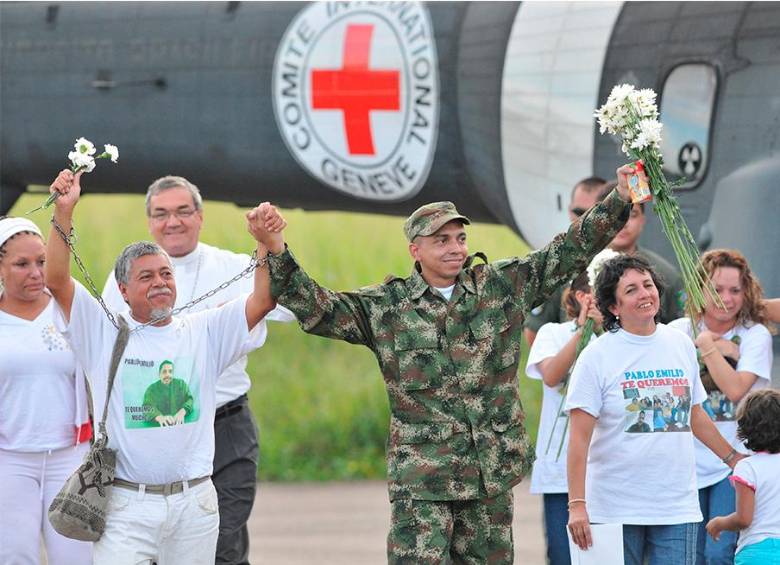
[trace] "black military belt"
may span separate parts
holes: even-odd
[[[144,492],[150,494],[159,494],[167,496],[183,492],[184,488],[184,483],[186,482],[189,489],[210,479],[210,476],[203,476],[198,478],[186,481],[180,481],[164,484],[153,485],[147,484],[144,485],[137,483],[117,478],[114,479],[113,486],[135,491],[139,491],[143,488]]]
[[[239,412],[244,408],[248,401],[248,395],[244,394],[239,397],[226,403],[215,411],[215,421],[225,417],[230,416]]]

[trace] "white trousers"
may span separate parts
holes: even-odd
[[[69,539],[55,532],[48,521],[48,509],[51,502],[68,478],[81,463],[90,446],[87,442],[74,447],[69,447],[49,452],[29,453],[0,450],[0,565],[36,565],[40,563],[42,536],[49,565],[87,565],[92,563],[92,544]]]
[[[168,496],[112,487],[108,508],[106,530],[94,547],[94,565],[146,565],[153,561],[160,565],[214,565],[219,526],[218,504],[216,491],[210,479],[193,487],[186,487],[183,492]]]

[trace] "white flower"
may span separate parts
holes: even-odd
[[[95,168],[95,163],[94,158],[89,155],[85,153],[81,153],[77,151],[73,151],[68,154],[68,157],[71,162],[72,166],[77,170],[83,169],[87,172],[91,172]]]
[[[635,92],[634,86],[627,84],[622,85],[616,85],[612,90],[608,98],[607,103],[608,105],[613,104],[617,106],[623,105],[627,97],[633,92]]]
[[[119,153],[118,148],[114,145],[108,144],[104,144],[105,154],[110,158],[113,163],[117,163],[119,157]]]
[[[642,89],[636,93],[632,100],[637,112],[642,118],[657,119],[658,115],[658,112],[655,100],[656,100],[656,93],[651,89]]]
[[[90,141],[85,138],[81,137],[76,140],[74,147],[77,152],[90,156],[94,155],[96,150],[94,146]]]
[[[620,255],[620,254],[609,248],[605,248],[593,258],[587,268],[588,279],[591,289],[595,289],[596,278],[601,271],[605,262]]]
[[[94,159],[91,159],[91,160],[85,163],[84,166],[84,170],[87,174],[93,171],[96,165]]]
[[[638,150],[642,150],[646,148],[660,147],[661,139],[661,134],[662,124],[656,120],[648,119],[644,119],[639,122],[639,132],[635,139],[632,142],[630,146]]]

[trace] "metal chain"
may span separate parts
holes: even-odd
[[[153,325],[186,310],[211,297],[235,283],[253,273],[255,269],[263,267],[267,262],[267,257],[258,260],[256,249],[251,256],[249,266],[235,276],[209,291],[178,308],[173,309],[169,314],[157,317],[132,329],[129,333],[134,333],[148,326]],[[119,327],[113,314],[107,307],[77,252],[73,242],[76,238],[71,228],[71,235],[67,235],[52,217],[52,224],[70,249],[76,263],[89,286],[91,292],[102,307],[111,323],[118,329]]]
[[[105,312],[109,320],[116,329],[120,328],[113,314],[108,308],[102,298],[101,294],[97,289],[95,284],[83,263],[75,248],[75,242],[77,238],[72,227],[70,234],[66,234],[62,228],[52,216],[51,223],[55,229],[69,248],[78,267],[89,287],[90,291],[99,303]]]
[[[131,333],[135,332],[147,326],[155,324],[194,306],[203,301],[213,296],[241,279],[246,277],[256,269],[265,265],[267,261],[267,257],[257,260],[257,251],[254,251],[251,257],[249,266],[235,276],[197,298],[178,308],[173,309],[170,314],[158,317],[153,319],[134,328]]]

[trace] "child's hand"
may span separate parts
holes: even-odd
[[[715,517],[708,522],[706,526],[706,530],[708,534],[712,537],[714,541],[718,541],[721,533],[724,529],[723,524],[724,517]]]

